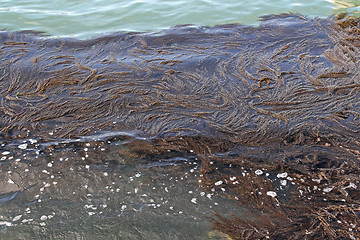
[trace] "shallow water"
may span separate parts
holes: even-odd
[[[204,0],[186,1],[182,0],[170,1],[153,0],[149,1],[135,0],[128,0],[124,1],[110,0],[105,2],[94,0],[90,1],[84,0],[72,1],[68,0],[52,1],[35,0],[31,1],[23,0],[6,0],[0,2],[0,28],[13,31],[22,30],[31,30],[42,31],[55,36],[68,36],[82,38],[87,38],[102,33],[121,31],[156,31],[180,24],[213,25],[229,23],[256,24],[257,20],[261,15],[294,12],[303,14],[310,17],[319,16],[324,17],[341,12],[349,12],[355,14],[359,12],[360,1],[305,0],[299,0],[295,1],[289,0],[262,1]]]
[[[325,137],[308,136],[303,132],[278,144],[256,147],[232,143],[227,139],[211,139],[206,125],[191,125],[196,128],[205,127],[205,138],[186,138],[187,134],[174,139],[164,138],[141,138],[129,132],[105,132],[101,135],[62,139],[49,130],[46,135],[36,136],[36,140],[27,138],[7,140],[0,135],[0,238],[9,239],[197,239],[227,239],[233,225],[240,231],[243,226],[238,218],[222,227],[226,220],[220,219],[216,228],[224,232],[215,231],[210,221],[218,213],[224,217],[234,214],[249,226],[260,226],[258,233],[265,239],[270,229],[275,236],[278,226],[297,224],[298,219],[311,225],[300,228],[300,236],[308,235],[308,229],[318,229],[316,219],[327,219],[339,233],[348,236],[359,235],[359,217],[338,215],[337,209],[359,215],[359,166],[360,154],[356,147],[351,149],[350,139],[358,141],[358,124],[357,85],[339,80],[345,87],[335,94],[346,95],[346,87],[352,87],[353,101],[344,112],[336,112],[336,125],[329,124],[337,134],[349,131],[346,141],[339,141],[334,144]],[[120,5],[113,1],[108,1],[108,5],[99,7],[100,1],[58,1],[54,7],[53,3],[18,1],[2,1],[0,17],[6,29],[13,30],[38,30],[57,36],[72,36],[84,38],[101,33],[116,31],[155,31],[177,24],[194,23],[198,25],[208,25],[232,22],[254,24],[259,15],[286,12],[290,10],[313,16],[325,16],[343,11],[356,13],[359,4],[353,1],[309,1],[268,3],[264,1],[239,5],[223,2],[207,1],[183,3],[174,1],[170,3],[133,1]],[[3,92],[5,101],[29,101],[30,105],[42,102],[38,98],[28,99],[14,88]],[[289,217],[285,215],[288,204],[298,205],[305,210],[290,211]],[[53,68],[66,69],[70,61],[54,62]],[[328,79],[321,71],[321,66],[330,67],[322,62],[312,74]],[[5,104],[1,110],[19,111],[16,104]],[[329,112],[334,105],[333,95],[323,101],[331,101],[325,106]],[[184,69],[191,70],[196,64],[190,60],[184,62]],[[6,68],[3,72],[7,74],[3,81],[17,78]],[[165,39],[164,46],[169,42],[170,50],[178,49],[179,45]],[[4,48],[14,50],[22,44],[17,45],[10,41]],[[20,70],[32,70],[33,65],[18,64]],[[330,72],[335,83],[343,72]],[[269,23],[289,24],[291,22],[280,18]],[[282,55],[284,50],[293,50],[284,44],[281,51],[272,56]],[[74,64],[88,74],[88,67]],[[331,217],[320,215],[324,211],[332,212]],[[34,71],[18,71],[26,76]],[[320,91],[320,95],[333,94],[329,91]],[[265,226],[271,220],[278,225]],[[349,69],[354,76],[358,68]],[[88,122],[79,127],[90,128]],[[286,209],[278,217],[280,207]],[[292,121],[297,127],[302,121]],[[319,30],[320,37],[328,37]],[[309,115],[319,112],[307,110]],[[71,119],[60,119],[61,124]],[[311,30],[305,41],[311,38]],[[313,218],[308,218],[310,210]],[[162,35],[170,34],[174,29]],[[195,117],[203,119],[201,114]],[[148,129],[158,133],[157,129]],[[122,130],[120,125],[115,129]]]
[[[354,159],[354,155],[338,151],[336,147],[321,143],[316,146],[269,148],[239,147],[235,150],[224,154],[216,153],[211,157],[215,160],[209,162],[211,170],[206,170],[206,165],[192,149],[185,151],[178,151],[178,146],[172,142],[162,150],[158,141],[142,138],[126,133],[108,133],[101,135],[88,136],[74,140],[65,140],[45,143],[30,139],[1,143],[0,188],[0,236],[4,239],[169,239],[229,239],[227,235],[211,228],[211,219],[216,219],[217,212],[223,216],[235,215],[252,223],[259,222],[266,225],[266,221],[262,222],[268,207],[284,204],[292,204],[291,195],[303,201],[307,198],[314,202],[321,201],[327,206],[327,197],[331,198],[335,190],[320,178],[302,175],[301,165],[295,170],[265,168],[264,162],[277,162],[280,158],[286,161],[307,161],[311,158],[317,158],[321,161],[329,161],[317,166],[319,171],[331,168],[331,158],[340,159],[346,157],[348,162]],[[359,176],[355,177],[349,182],[344,182],[342,190],[352,196],[358,193]],[[252,206],[260,201],[265,201],[267,196],[269,206],[257,209]],[[348,197],[341,196],[343,201],[351,201]],[[245,206],[236,202],[245,200]],[[349,224],[356,226],[350,219]],[[360,159],[358,151],[355,155]]]
[[[89,137],[79,141],[69,141],[41,144],[32,139],[13,144],[5,143],[1,145],[0,192],[0,233],[2,238],[11,239],[57,239],[82,237],[88,239],[107,239],[111,238],[130,239],[221,239],[224,235],[210,229],[209,217],[214,217],[213,210],[224,213],[243,212],[241,207],[233,204],[218,191],[205,192],[198,184],[200,164],[195,155],[183,156],[169,156],[157,156],[164,159],[130,158],[126,154],[126,144],[137,139],[124,135],[101,140],[88,141]]]

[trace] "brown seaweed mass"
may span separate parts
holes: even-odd
[[[359,132],[360,116],[360,43],[359,20],[351,18],[308,19],[297,15],[264,16],[259,27],[232,25],[209,27],[178,26],[159,33],[116,33],[87,40],[49,38],[29,32],[1,32],[0,69],[0,117],[1,137],[6,140],[33,137],[46,141],[52,139],[69,138],[109,131],[130,131],[139,136],[153,138],[151,145],[135,142],[128,145],[133,154],[149,155],[164,154],[170,149],[182,152],[194,150],[202,162],[201,186],[205,189],[222,187],[231,190],[229,196],[242,205],[254,210],[254,218],[226,217],[217,214],[218,218],[212,220],[215,228],[235,239],[360,239],[359,201],[360,195],[356,187],[359,183],[360,136]],[[272,180],[262,175],[253,173],[256,168],[286,174],[296,187],[277,197],[265,194],[276,189]],[[238,174],[229,164],[253,174]]]

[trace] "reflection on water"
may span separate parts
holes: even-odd
[[[360,4],[360,1],[356,0],[346,0],[348,1],[340,0],[329,0],[329,2],[332,2],[335,6],[337,8],[350,8],[355,7]]]
[[[355,17],[359,17],[360,15],[360,1],[358,0],[329,0],[329,2],[331,2],[334,4],[335,8],[335,14],[343,13],[347,13],[350,14]]]

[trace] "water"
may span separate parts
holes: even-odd
[[[73,1],[69,0],[49,1],[35,0],[31,1],[25,0],[6,0],[0,2],[0,28],[10,30],[32,30],[41,31],[54,36],[66,36],[82,38],[87,38],[102,33],[121,31],[156,31],[180,24],[212,25],[229,23],[256,24],[258,17],[267,14],[275,14],[291,12],[297,12],[311,17],[319,16],[325,17],[337,13],[347,11],[354,14],[359,12],[360,1],[306,0],[298,1],[286,0],[263,0],[259,1],[247,0],[241,1],[227,0],[223,1],[217,0],[197,0],[191,1],[177,0],[171,1],[151,0],[147,1],[139,0],[128,0],[120,2],[116,0],[103,1],[97,0],[81,0]]]
[[[356,164],[360,158],[360,151],[342,146],[334,146],[321,137],[307,146],[275,146],[259,148],[244,146],[233,147],[230,143],[210,139],[157,139],[140,138],[130,132],[106,132],[101,135],[83,137],[78,139],[56,139],[46,142],[36,139],[4,140],[0,134],[0,238],[5,239],[229,239],[226,234],[213,229],[209,220],[219,213],[222,217],[232,214],[262,226],[261,218],[264,214],[275,215],[278,204],[289,203],[295,197],[306,204],[313,206],[313,201],[337,217],[337,212],[328,205],[328,199],[342,203],[339,209],[346,213],[351,212],[343,202],[359,204],[351,200],[358,197],[359,172]],[[88,38],[100,34],[119,31],[156,31],[179,24],[212,25],[230,23],[255,24],[260,15],[288,12],[298,12],[312,17],[319,16],[324,17],[342,12],[346,12],[356,15],[359,11],[360,1],[240,1],[139,1],[76,1],[8,1],[0,2],[0,12],[1,28],[14,31],[23,30],[42,31],[53,36],[64,37]],[[346,229],[355,228],[356,223],[341,216]],[[329,175],[349,177],[341,182],[333,182]],[[306,218],[311,210],[315,215],[321,213],[319,209],[304,208]],[[308,174],[309,167],[317,169],[314,173]],[[235,218],[233,226],[242,226]],[[230,232],[232,224],[228,225],[224,232]],[[266,235],[266,230],[258,228],[261,233]],[[305,220],[315,227],[317,223]],[[14,94],[15,101],[22,97]],[[291,218],[278,218],[284,222]],[[261,207],[253,207],[252,202]],[[321,215],[319,219],[329,217]]]
[[[69,141],[53,144],[40,144],[33,140],[26,140],[26,149],[21,149],[18,144],[3,145],[0,154],[2,158],[0,185],[0,229],[1,239],[73,239],[79,236],[88,239],[150,239],[179,239],[217,239],[223,235],[210,229],[208,218],[215,211],[229,213],[242,209],[217,193],[206,194],[196,182],[199,175],[199,161],[193,157],[175,157],[163,156],[162,160],[130,158],[126,155],[126,144],[135,140],[128,136],[119,136],[105,141]]]

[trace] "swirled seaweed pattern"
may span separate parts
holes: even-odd
[[[135,138],[124,143],[126,151],[119,153],[129,157],[154,160],[194,154],[200,163],[198,182],[203,191],[223,190],[225,195],[252,212],[252,217],[237,216],[227,217],[218,212],[212,220],[214,227],[235,239],[356,239],[360,237],[359,148],[359,93],[360,85],[359,62],[360,32],[358,19],[350,18],[309,19],[296,15],[265,16],[259,27],[232,25],[196,28],[191,26],[180,26],[158,33],[116,33],[84,41],[73,39],[53,39],[29,32],[1,33],[1,89],[0,122],[2,131],[1,140],[6,142],[35,136],[41,143],[52,139],[71,138],[102,132],[134,132],[145,139]],[[25,179],[27,184],[37,179]],[[274,175],[281,180],[279,185]]]
[[[29,135],[48,136],[46,131],[53,130],[55,136],[68,137],[107,130],[134,130],[145,136],[188,135],[223,136],[239,142],[252,143],[284,139],[289,135],[304,132],[354,143],[358,143],[359,109],[359,51],[357,34],[352,35],[335,26],[333,21],[328,19],[307,19],[301,16],[265,17],[259,28],[236,25],[196,28],[189,26],[176,27],[163,32],[151,34],[131,33],[118,33],[84,41],[72,39],[51,39],[27,33],[1,33],[1,120],[2,132],[21,130]]]

